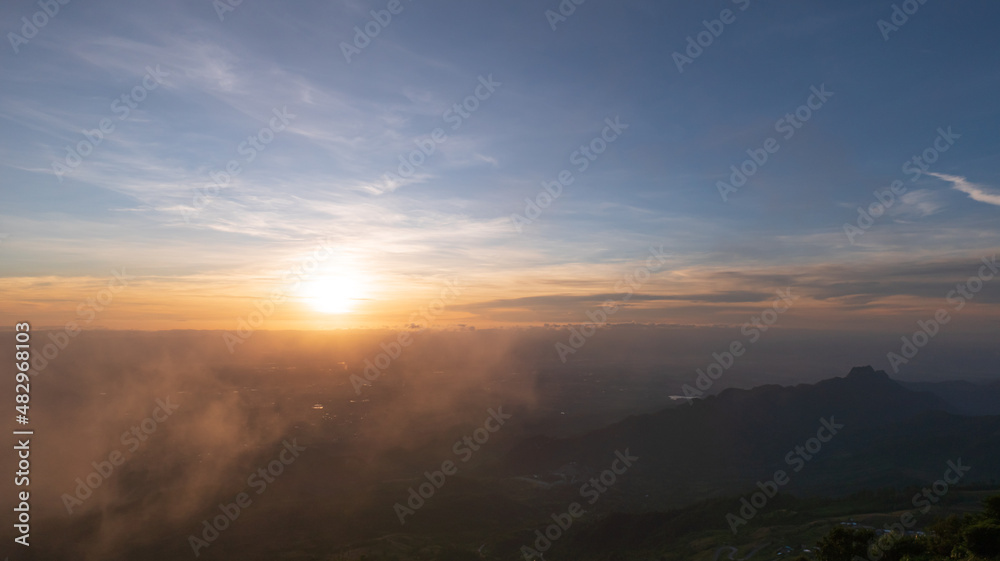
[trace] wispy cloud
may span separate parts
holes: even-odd
[[[976,184],[970,182],[964,177],[928,172],[931,175],[938,178],[952,183],[952,188],[967,194],[971,199],[981,202],[993,205],[1000,206],[1000,193],[995,192]]]
[[[940,211],[945,205],[943,197],[934,191],[923,189],[918,189],[904,194],[900,197],[903,204],[889,210],[891,215],[900,215],[905,218],[915,217],[920,218],[926,217],[934,214]]]

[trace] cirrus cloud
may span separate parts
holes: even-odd
[[[979,185],[970,182],[964,177],[931,172],[927,174],[952,183],[952,188],[967,194],[971,198],[976,201],[998,206],[1000,206],[1000,193],[994,192]]]

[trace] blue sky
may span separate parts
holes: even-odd
[[[212,1],[116,3],[72,0],[15,51],[11,37],[41,8],[33,2],[6,2],[0,9],[6,43],[0,54],[0,233],[0,280],[15,312],[60,315],[121,266],[137,277],[135,295],[116,312],[122,327],[227,326],[245,303],[262,294],[323,238],[337,248],[317,278],[349,277],[359,314],[336,320],[344,325],[397,321],[451,278],[461,278],[468,289],[454,318],[468,322],[575,321],[653,248],[663,245],[671,259],[639,291],[672,298],[636,304],[622,319],[690,323],[735,321],[776,289],[794,284],[813,304],[814,313],[899,313],[934,304],[998,245],[1000,39],[992,28],[1000,13],[997,3],[928,0],[886,39],[876,22],[891,19],[894,2],[659,2],[586,0],[553,29],[545,12],[560,10],[558,1],[449,3],[401,0],[402,10],[348,63],[341,46],[390,2],[279,2],[246,0],[219,18]],[[510,218],[565,168],[575,179],[537,219],[517,232]],[[724,202],[716,186],[771,136],[781,144],[746,184]],[[896,179],[908,190],[852,244],[843,228]],[[727,8],[735,19],[680,73],[672,57]],[[106,118],[115,128],[78,166],[57,178],[52,166]],[[581,173],[570,157],[616,117],[629,126]],[[410,178],[387,180],[385,175],[439,127],[447,134]],[[774,127],[822,86],[834,94],[787,140]],[[961,136],[919,177],[903,173],[902,164],[931,147],[942,128]],[[481,77],[500,83],[454,130],[444,113],[476,92]],[[250,162],[240,143],[269,127],[276,110],[294,116]],[[240,163],[240,174],[201,205],[194,198],[231,159]],[[141,86],[151,67],[164,76],[126,114],[111,103]],[[288,312],[292,324],[309,314]]]

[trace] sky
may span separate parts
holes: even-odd
[[[979,274],[1000,245],[1000,140],[998,3],[984,1],[734,1],[434,2],[421,0],[304,2],[236,1],[119,2],[53,0],[53,5],[15,0],[0,5],[0,68],[0,319],[57,326],[73,320],[86,328],[153,329],[235,329],[256,310],[265,329],[319,329],[419,324],[501,326],[579,323],[603,309],[609,321],[738,326],[772,305],[779,289],[799,297],[781,320],[784,326],[907,329],[949,303],[948,293]],[[985,277],[960,314],[967,329],[998,328],[998,291]]]

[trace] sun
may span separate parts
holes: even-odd
[[[351,312],[361,298],[362,284],[358,278],[348,273],[330,273],[318,279],[304,284],[302,291],[302,296],[315,311],[326,314],[341,314]]]

